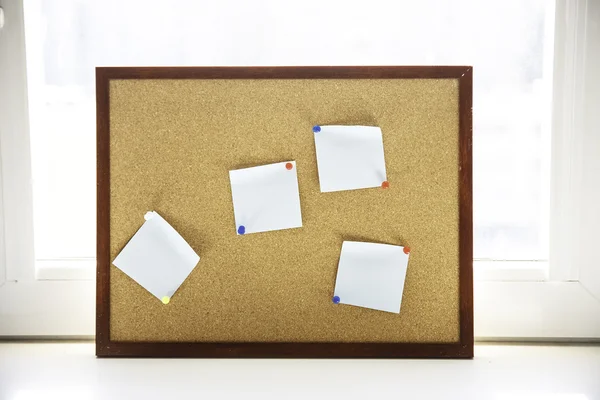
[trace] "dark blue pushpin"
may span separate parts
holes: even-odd
[[[321,131],[321,127],[319,125],[315,125],[313,128],[313,132],[316,133],[320,132]]]
[[[334,296],[332,300],[334,304],[339,304],[340,302],[340,297],[338,296]]]
[[[241,225],[240,225],[237,231],[238,233],[238,234],[242,235],[245,234],[245,226]]]

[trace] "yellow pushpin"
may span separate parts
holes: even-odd
[[[162,296],[162,300],[161,298],[162,303],[166,305],[167,304],[170,302],[170,297],[166,296],[164,296],[163,298]]]

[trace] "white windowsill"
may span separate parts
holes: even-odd
[[[51,260],[37,260],[35,266],[36,270],[35,279],[40,280],[94,280],[96,273],[96,260],[92,258],[87,259],[73,259]]]
[[[0,397],[12,400],[51,399],[71,400],[112,399],[116,400],[133,398],[158,399],[185,398],[306,399],[363,399],[367,398],[533,400],[591,400],[600,398],[598,375],[600,371],[600,346],[476,345],[474,360],[323,360],[247,359],[243,360],[185,359],[96,359],[92,342],[0,343],[0,392]]]
[[[482,281],[502,281],[506,282],[527,281],[540,282],[547,281],[549,268],[548,261],[543,260],[537,261],[507,261],[485,260],[475,260],[473,270],[475,282]]]

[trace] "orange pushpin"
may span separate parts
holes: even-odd
[[[382,188],[385,189],[389,188],[390,185],[388,181],[383,181],[381,185]]]
[[[288,162],[287,164],[286,162],[286,166],[285,164],[287,170],[291,170],[293,168],[293,164]]]
[[[403,249],[403,250],[405,254],[409,254],[411,250],[410,247],[405,246]]]

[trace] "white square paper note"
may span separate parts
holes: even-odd
[[[400,313],[400,309],[403,291],[409,256],[409,249],[401,246],[373,243],[344,241],[342,246],[337,275],[333,301],[339,303],[396,313]]]
[[[381,128],[369,126],[313,126],[320,186],[321,192],[328,192],[387,186],[387,180]]]
[[[164,303],[167,304],[172,296],[188,276],[197,264],[200,258],[178,232],[156,212],[148,212],[145,216],[146,221],[134,235],[114,260],[113,264]]]
[[[237,234],[242,234],[262,232],[302,227],[302,223],[299,192],[295,161],[289,161],[236,170],[229,171],[232,192],[234,212]]]

